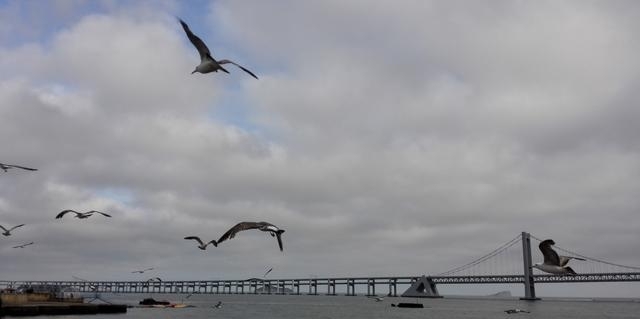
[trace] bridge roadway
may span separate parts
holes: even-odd
[[[386,296],[398,296],[398,285],[410,286],[423,276],[406,276],[404,277],[354,277],[332,278],[278,279],[268,279],[252,278],[244,280],[171,281],[0,281],[0,289],[28,287],[40,288],[55,286],[65,291],[95,293],[192,293],[215,294],[281,294],[336,295],[336,286],[345,286],[346,296],[356,296],[356,287],[366,286],[366,296],[376,296],[376,286],[387,286]],[[535,283],[569,283],[592,282],[629,282],[640,281],[640,272],[631,272],[627,273],[589,273],[574,275],[533,275]],[[487,275],[485,276],[434,276],[428,277],[435,285],[450,284],[524,284],[524,275]]]

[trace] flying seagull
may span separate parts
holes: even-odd
[[[544,259],[543,263],[535,263],[532,267],[536,268],[548,273],[555,274],[568,274],[575,275],[576,273],[571,267],[567,266],[568,262],[572,259],[583,260],[585,259],[569,256],[559,256],[555,250],[551,246],[556,244],[552,239],[548,239],[543,241],[539,244],[539,248],[543,255]]]
[[[11,248],[23,248],[27,246],[32,245],[35,243],[33,242],[29,242],[31,243],[27,243],[20,245],[18,245]]]
[[[149,268],[148,268],[141,270],[137,270],[131,272],[133,273],[143,273],[147,271],[155,269],[152,267]]]
[[[16,165],[0,163],[0,169],[1,169],[5,172],[9,171],[8,170],[8,169],[17,168],[25,170],[33,171],[37,171],[37,169],[27,167]]]
[[[0,225],[0,227],[4,232],[3,231],[2,235],[7,236],[11,236],[11,231],[17,228],[24,226],[26,224],[22,224],[15,226],[9,229],[5,228],[4,226]]]
[[[212,240],[206,243],[205,243],[197,236],[188,236],[183,238],[186,240],[196,240],[199,244],[198,248],[202,250],[206,250],[206,247],[210,244],[212,244],[217,247],[217,243],[216,240]]]
[[[70,213],[74,213],[77,215],[74,217],[81,219],[85,219],[91,216],[95,213],[101,214],[102,215],[106,217],[112,217],[111,215],[98,211],[94,210],[88,211],[84,213],[81,213],[74,210],[63,210],[54,218],[58,219],[62,218],[65,214]]]
[[[192,74],[197,72],[201,73],[205,73],[216,72],[220,70],[226,73],[230,73],[226,69],[221,66],[224,64],[232,64],[240,68],[249,74],[256,79],[259,79],[256,75],[247,69],[240,65],[230,60],[225,59],[221,60],[216,60],[211,56],[211,52],[203,41],[199,37],[192,33],[187,24],[182,20],[178,18],[178,19],[191,43],[193,44],[198,51],[201,59],[201,63],[196,67]]]
[[[284,233],[284,230],[280,229],[274,225],[267,222],[261,221],[263,222],[241,222],[236,225],[230,229],[218,239],[217,243],[219,244],[224,241],[228,239],[234,238],[237,233],[241,231],[253,229],[258,229],[262,231],[269,232],[272,236],[277,238],[278,244],[281,251],[283,251],[283,247],[281,238],[281,234]]]

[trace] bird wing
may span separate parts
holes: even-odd
[[[266,275],[268,274],[274,269],[272,268],[271,268],[262,276],[264,277],[268,276]]]
[[[207,242],[205,246],[210,245],[208,244],[213,244],[216,248],[217,246],[217,242],[214,238],[214,240],[212,240],[208,242]]]
[[[55,218],[58,219],[62,218],[66,213],[72,212],[78,215],[82,215],[80,213],[74,210],[65,210],[61,211],[58,215],[57,214]]]
[[[283,251],[283,246],[281,236],[282,232],[276,232],[276,236],[280,250]]]
[[[577,257],[569,256],[559,256],[560,267],[561,265],[562,267],[566,266],[571,259],[575,259],[578,260],[585,261],[585,259]]]
[[[190,41],[195,47],[198,51],[200,55],[201,61],[203,61],[207,59],[212,59],[210,51],[206,45],[199,37],[192,33],[192,32],[188,26],[183,20],[179,19],[178,19],[182,26]]]
[[[34,242],[29,242],[31,243],[22,244],[22,245],[15,246],[12,248],[23,248],[30,245],[34,244]]]
[[[549,239],[542,241],[539,245],[539,249],[540,249],[543,255],[544,259],[544,264],[556,265],[559,266],[560,264],[560,260],[558,255],[556,251],[551,248],[551,245],[555,244],[554,243],[554,241]]]
[[[223,59],[218,61],[217,60],[218,64],[225,64],[229,63],[234,65],[240,68],[244,71],[246,72],[256,79],[258,79],[258,77],[253,73],[244,67],[232,61],[225,59]]]
[[[26,224],[21,224],[19,225],[12,227],[14,228],[9,229],[9,231],[11,231],[17,228],[24,226]]]
[[[106,217],[113,217],[110,215],[99,211],[93,210],[86,212],[86,214],[90,214],[97,213],[101,214]]]
[[[259,223],[251,222],[240,222],[234,226],[221,236],[217,241],[218,244],[228,239],[230,239],[234,237],[236,233],[246,230],[259,228],[261,226]]]
[[[5,165],[7,166],[15,168],[19,168],[21,169],[33,171],[37,171],[37,169],[27,167],[16,165]]]
[[[4,226],[0,225],[0,228],[6,232],[7,231],[8,231]]]
[[[196,240],[200,245],[204,245],[202,241],[199,237],[195,236],[188,236],[183,238],[186,240]]]

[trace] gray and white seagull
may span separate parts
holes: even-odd
[[[269,232],[272,236],[277,238],[278,244],[281,251],[283,251],[283,246],[281,236],[282,233],[284,233],[284,230],[280,229],[274,225],[267,222],[261,221],[263,222],[240,222],[230,229],[218,239],[217,244],[219,244],[224,241],[228,239],[234,238],[237,233],[241,231],[253,229],[257,229],[265,232]]]
[[[0,224],[0,229],[4,230],[3,231],[2,235],[7,236],[11,236],[11,231],[17,228],[24,226],[26,224],[21,224],[19,225],[18,225],[8,229],[1,225]]]
[[[209,244],[213,244],[216,248],[217,247],[217,243],[216,240],[212,240],[206,243],[205,243],[197,236],[188,236],[183,238],[186,240],[195,240],[199,243],[198,248],[202,250],[206,250],[206,248]]]
[[[182,19],[178,18],[178,19],[191,43],[195,46],[199,53],[201,60],[200,64],[196,67],[192,74],[197,72],[205,74],[205,73],[216,72],[220,70],[226,73],[230,73],[226,69],[221,66],[224,64],[232,64],[238,67],[249,74],[256,79],[259,79],[256,75],[244,67],[230,60],[225,59],[219,60],[215,60],[212,56],[210,51],[204,42],[190,30],[188,26]]]
[[[539,244],[539,248],[543,255],[544,259],[543,263],[535,263],[532,267],[536,268],[548,273],[555,274],[565,274],[576,275],[576,273],[571,267],[567,266],[568,262],[572,259],[580,260],[584,261],[585,259],[577,257],[569,256],[559,256],[555,250],[551,246],[556,244],[552,239],[548,239],[543,241]]]
[[[98,211],[94,210],[88,211],[84,213],[81,213],[74,210],[64,210],[57,214],[55,218],[58,219],[62,218],[65,214],[70,213],[74,213],[77,215],[74,217],[81,219],[85,219],[91,216],[95,213],[97,213],[102,215],[106,217],[112,217],[111,215]]]

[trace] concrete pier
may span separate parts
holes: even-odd
[[[18,305],[4,305],[0,306],[0,317],[5,316],[27,316],[50,315],[67,315],[90,314],[126,313],[127,309],[127,305],[97,304],[87,304],[71,303],[53,302],[51,303],[24,304]]]

